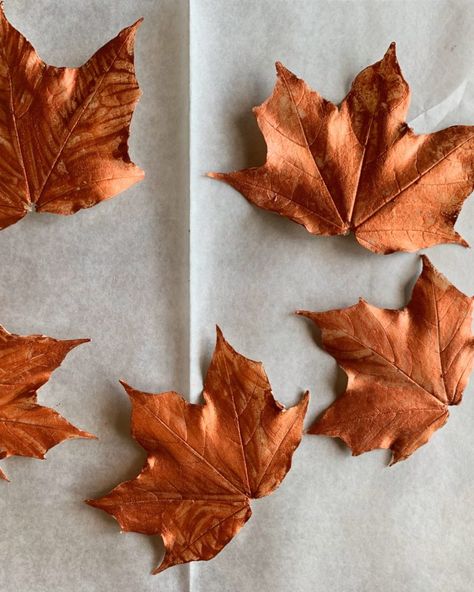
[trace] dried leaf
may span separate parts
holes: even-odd
[[[9,333],[0,325],[0,459],[15,455],[43,459],[46,452],[62,441],[73,438],[95,438],[92,435],[73,426],[54,410],[37,404],[37,390],[49,380],[51,374],[61,363],[70,350],[90,340],[85,339],[73,340],[58,340],[41,335],[21,336]],[[6,479],[5,475],[0,469],[0,477]]]
[[[429,440],[432,434],[446,423],[449,414],[448,405],[459,405],[473,365],[474,353],[474,340],[471,330],[473,299],[463,294],[433,267],[427,257],[423,256],[423,270],[414,288],[410,303],[402,310],[379,309],[362,300],[352,307],[320,313],[302,312],[297,313],[309,317],[322,331],[323,345],[348,375],[347,389],[310,428],[309,433],[339,437],[351,448],[354,456],[378,448],[392,449],[392,463],[404,460]]]
[[[131,117],[140,93],[134,72],[133,53],[135,33],[141,21],[125,29],[115,38],[99,49],[91,59],[79,68],[60,68],[46,65],[39,57],[32,46],[7,20],[1,4],[0,15],[1,52],[0,57],[0,207],[0,230],[15,223],[33,208],[40,212],[68,215],[107,199],[126,189],[143,178],[143,172],[130,161],[127,144]]]
[[[146,464],[137,477],[116,487],[106,496],[88,503],[107,512],[115,517],[124,531],[133,531],[149,535],[162,534],[166,550],[164,561],[153,573],[158,573],[171,566],[195,560],[210,560],[231,540],[251,516],[250,499],[266,496],[278,486],[290,468],[292,455],[301,440],[302,425],[308,402],[307,392],[297,405],[286,411],[273,397],[269,382],[262,365],[241,356],[226,341],[218,329],[216,349],[206,378],[204,390],[204,405],[189,404],[175,392],[156,394],[141,393],[123,383],[132,403],[132,435],[148,453]]]
[[[325,99],[277,62],[277,82],[271,97],[255,110],[258,124],[266,140],[268,151],[265,165],[227,174],[211,173],[213,177],[227,182],[257,206],[275,212],[303,225],[311,233],[321,235],[341,235],[353,231],[360,244],[374,252],[412,251],[440,243],[468,244],[454,231],[454,224],[464,201],[474,188],[474,126],[454,126],[429,135],[416,135],[405,123],[410,93],[397,62],[394,43],[381,61],[365,69],[356,77],[348,94],[339,107]]]

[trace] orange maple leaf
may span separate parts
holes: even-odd
[[[218,329],[216,348],[208,372],[204,389],[204,405],[189,404],[175,392],[149,394],[138,391],[123,383],[132,403],[132,435],[148,453],[146,464],[138,477],[119,485],[104,497],[86,502],[113,515],[124,531],[133,531],[149,535],[161,534],[166,548],[164,560],[154,573],[158,573],[174,565],[196,560],[210,560],[231,540],[251,516],[250,499],[266,496],[278,487],[290,467],[292,455],[299,443],[309,395],[305,394],[297,405],[286,411],[273,397],[269,382],[261,363],[249,360],[238,353],[226,342]]]
[[[231,173],[210,173],[211,177],[225,181],[244,195],[251,203],[284,216],[304,226],[311,233],[321,235],[341,235],[353,231],[360,244],[374,252],[412,251],[440,243],[468,244],[454,231],[454,224],[464,201],[474,188],[474,126],[454,126],[431,134],[416,135],[405,123],[410,93],[397,61],[393,43],[382,60],[366,68],[355,78],[350,91],[339,107],[326,100],[277,62],[277,82],[271,97],[255,110],[258,124],[265,138],[268,150],[266,163],[262,166]]]
[[[474,338],[471,332],[473,300],[458,290],[432,266],[427,257],[423,255],[423,271],[416,283],[410,303],[401,310],[380,309],[362,300],[352,307],[320,313],[298,311],[321,328],[324,348],[334,357],[348,375],[347,389],[310,428],[309,433],[341,438],[351,449],[354,456],[378,448],[392,449],[392,464],[408,457],[429,440],[432,434],[446,423],[449,414],[448,407],[460,403],[474,360]]]
[[[129,126],[133,111],[140,94],[134,72],[133,53],[135,33],[141,21],[125,29],[115,38],[99,49],[93,57],[79,68],[50,67],[41,60],[30,43],[9,23],[0,4],[0,135],[2,139],[0,146],[0,230],[15,223],[33,208],[40,212],[68,215],[107,199],[126,189],[143,178],[144,173],[131,162],[128,153]]]
[[[88,339],[68,340],[58,340],[42,335],[21,336],[9,333],[0,325],[0,459],[15,455],[42,459],[48,450],[62,441],[73,438],[96,438],[90,434],[75,427],[52,409],[38,404],[36,391],[48,381],[52,372],[59,366],[69,351],[82,343],[88,342]],[[0,469],[0,477],[6,479],[5,475]]]

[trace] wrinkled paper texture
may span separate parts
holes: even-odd
[[[262,360],[277,398],[288,407],[308,388],[312,394],[306,427],[345,389],[335,361],[315,344],[316,334],[292,312],[296,309],[324,310],[349,306],[361,296],[378,307],[403,307],[420,269],[417,254],[373,255],[348,238],[313,237],[294,224],[256,209],[230,188],[205,177],[206,171],[242,168],[265,161],[264,144],[250,109],[268,97],[274,85],[274,61],[280,60],[330,100],[341,101],[357,71],[379,59],[393,39],[413,96],[408,118],[420,134],[458,123],[474,123],[474,8],[470,1],[282,0],[192,0],[191,5],[191,43],[187,43],[188,7],[186,0],[82,0],[6,0],[5,14],[30,39],[47,63],[77,66],[122,28],[144,15],[136,45],[137,77],[143,92],[131,125],[130,155],[146,172],[146,179],[112,200],[69,218],[36,214],[0,233],[2,322],[16,333],[46,332],[59,338],[86,334],[93,342],[60,368],[39,398],[101,438],[96,442],[71,441],[50,451],[48,460],[8,459],[4,467],[13,481],[0,490],[2,513],[0,583],[2,592],[58,590],[80,592],[152,592],[288,592],[422,592],[471,592],[473,578],[474,516],[472,477],[474,470],[474,386],[467,386],[462,407],[453,409],[449,423],[408,461],[386,469],[389,453],[381,450],[355,458],[332,438],[304,437],[282,488],[252,506],[253,518],[236,538],[211,562],[175,567],[157,576],[148,575],[162,557],[160,542],[138,534],[121,534],[115,521],[83,503],[83,499],[104,494],[120,480],[132,478],[141,468],[146,455],[129,436],[130,406],[118,378],[150,393],[173,389],[198,399],[214,345],[214,324],[219,323],[229,341],[251,358]],[[474,294],[473,250],[447,245],[427,250],[433,264],[466,294]],[[467,200],[455,228],[474,245],[474,199]],[[190,142],[188,138],[188,101],[190,96]]]

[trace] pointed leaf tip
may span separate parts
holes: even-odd
[[[391,42],[389,46],[384,55],[383,60],[392,59],[396,62],[397,62],[396,48],[396,44],[395,42]]]
[[[160,564],[151,571],[152,576],[153,575],[157,575],[163,572],[167,569],[171,567],[173,567],[178,564],[175,563],[167,557],[168,554],[166,550],[165,555],[165,556],[164,556]]]
[[[91,507],[97,508],[98,509],[102,509],[101,498],[96,499],[90,498],[91,499],[87,499],[83,500],[83,502]]]
[[[275,64],[277,75],[279,77],[286,75],[286,74],[293,75],[293,74],[282,62],[278,61]],[[259,107],[256,108],[264,108],[266,102],[262,103]]]
[[[129,397],[132,397],[132,394],[134,390],[128,383],[121,379],[120,378],[119,382],[122,386],[126,392]]]
[[[78,338],[80,339],[69,340],[65,340],[64,343],[70,343],[73,348],[79,346],[79,345],[91,342],[91,339],[89,338]]]
[[[297,316],[301,316],[307,318],[311,318],[314,314],[313,312],[305,310],[296,310],[295,313]]]
[[[306,415],[306,411],[309,404],[310,396],[310,391],[308,390],[306,390],[303,394],[298,403],[298,405],[300,405],[305,408],[305,413]]]
[[[98,436],[82,430],[80,430],[80,435],[78,436],[79,438],[95,440],[99,440]]]
[[[135,34],[142,24],[145,18],[141,17],[140,18],[130,25],[124,28],[119,34],[119,35],[124,33]]]
[[[432,267],[431,261],[430,261],[429,257],[425,254],[421,254],[420,257],[422,261],[424,267],[426,265]]]
[[[220,181],[226,181],[228,174],[226,173],[215,172],[211,171],[212,172],[207,172],[206,175],[207,177]]]

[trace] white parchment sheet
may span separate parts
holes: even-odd
[[[349,450],[333,439],[307,436],[295,454],[293,467],[277,493],[253,503],[253,516],[239,534],[214,560],[173,568],[155,577],[148,574],[161,557],[160,539],[120,533],[114,519],[81,503],[84,498],[100,495],[140,470],[145,454],[129,437],[129,403],[117,380],[123,378],[142,391],[178,390],[196,402],[213,348],[216,322],[237,351],[264,362],[277,399],[290,406],[307,387],[312,395],[306,426],[343,390],[345,382],[333,359],[320,349],[308,322],[291,314],[298,308],[321,310],[354,304],[360,296],[383,308],[404,306],[421,266],[417,254],[373,255],[350,238],[313,237],[295,224],[251,206],[233,189],[203,176],[208,170],[225,171],[263,163],[266,149],[250,109],[270,95],[275,79],[274,61],[279,60],[328,98],[340,102],[359,70],[382,57],[391,41],[397,41],[399,61],[412,90],[411,118],[418,132],[435,130],[456,123],[474,123],[474,5],[471,1],[332,0],[182,0],[6,0],[6,14],[27,35],[45,60],[56,65],[79,65],[102,44],[140,16],[146,17],[137,37],[137,74],[144,94],[132,123],[131,156],[146,172],[146,181],[108,202],[69,218],[35,213],[0,234],[1,323],[16,333],[41,332],[63,338],[90,337],[93,341],[76,349],[40,392],[40,401],[55,407],[78,426],[99,435],[100,441],[67,441],[49,452],[46,462],[14,458],[2,463],[13,482],[1,485],[0,592],[142,592],[471,592],[474,579],[474,387],[468,386],[462,406],[452,409],[448,424],[408,460],[388,469],[388,452],[376,451],[352,459]],[[440,246],[426,251],[439,269],[464,292],[474,294],[474,252],[457,246]],[[474,200],[465,205],[456,228],[474,245]]]

